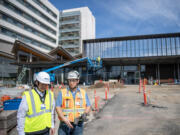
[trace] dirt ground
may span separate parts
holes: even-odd
[[[148,105],[144,107],[143,102],[144,100],[142,90],[139,94],[139,86],[135,85],[129,85],[124,88],[116,89],[110,89],[110,92],[113,92],[115,95],[104,107],[102,111],[97,114],[92,121],[88,123],[85,127],[84,134],[87,135],[112,135],[116,134],[125,135],[132,135],[130,134],[139,135],[180,135],[180,86],[176,85],[149,86],[146,86],[146,92],[148,96]]]
[[[149,105],[145,107],[143,105],[143,93],[141,87],[141,93],[139,93],[139,85],[125,85],[125,87],[113,87],[115,86],[110,87],[109,91],[107,95],[108,99],[106,102],[105,97],[105,90],[109,90],[103,86],[99,88],[84,86],[79,86],[87,91],[92,106],[92,110],[95,110],[94,106],[94,90],[96,90],[96,97],[98,97],[98,111],[92,111],[88,117],[88,122],[85,123],[85,127],[84,134],[87,135],[101,135],[101,134],[105,135],[109,135],[109,126],[111,126],[112,130],[117,128],[122,131],[120,133],[115,130],[114,132],[111,132],[111,134],[119,134],[124,135],[128,134],[147,135],[175,135],[180,133],[180,85],[172,85],[150,86],[151,85],[146,86],[146,92],[148,96],[147,100]],[[55,125],[56,135],[58,134],[59,121],[56,113]],[[55,98],[56,98],[60,89],[58,88],[54,88]],[[17,131],[13,130],[9,135],[16,135]],[[112,119],[116,119],[117,124],[116,122],[114,126],[111,121]],[[115,110],[117,109],[112,106],[117,103],[119,110]],[[96,129],[100,126],[102,130]],[[121,114],[117,114],[118,111]],[[108,128],[108,131],[104,130]],[[110,125],[107,124],[110,122]],[[155,126],[156,128],[152,127]],[[108,110],[108,112],[105,111]]]

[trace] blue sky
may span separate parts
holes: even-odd
[[[96,38],[113,37],[126,36],[137,35],[150,34],[169,33],[176,32],[180,32],[180,0],[49,0],[57,9],[61,10],[65,9],[76,8],[86,6],[90,9],[94,16],[96,20]]]

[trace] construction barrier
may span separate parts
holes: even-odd
[[[144,81],[143,84],[143,90],[144,102],[145,107],[147,104],[147,100],[146,89]]]
[[[96,90],[94,90],[94,101],[95,99],[94,104],[95,106],[94,107],[97,112],[98,110],[98,99],[96,95]]]
[[[61,84],[63,88],[65,86],[63,82]]]
[[[109,83],[107,84],[108,90],[109,93]]]
[[[106,87],[105,94],[105,100],[107,100],[108,99],[107,94],[107,89]]]

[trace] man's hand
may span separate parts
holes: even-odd
[[[55,128],[50,128],[50,135],[54,135],[55,133]]]
[[[73,128],[72,124],[70,123],[69,118],[68,120],[65,116],[63,119],[64,124],[65,122],[68,127]]]
[[[82,116],[81,116],[83,121],[87,121],[87,114],[85,113],[83,113]]]

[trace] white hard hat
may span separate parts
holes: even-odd
[[[80,77],[78,72],[76,71],[70,71],[68,74],[67,80],[68,79],[79,79],[79,77]]]
[[[34,73],[33,79],[34,83],[37,79],[37,76],[36,78],[37,74],[38,73]]]
[[[50,84],[50,77],[48,73],[44,72],[39,72],[36,76],[37,81],[39,81],[41,83],[46,84]]]

